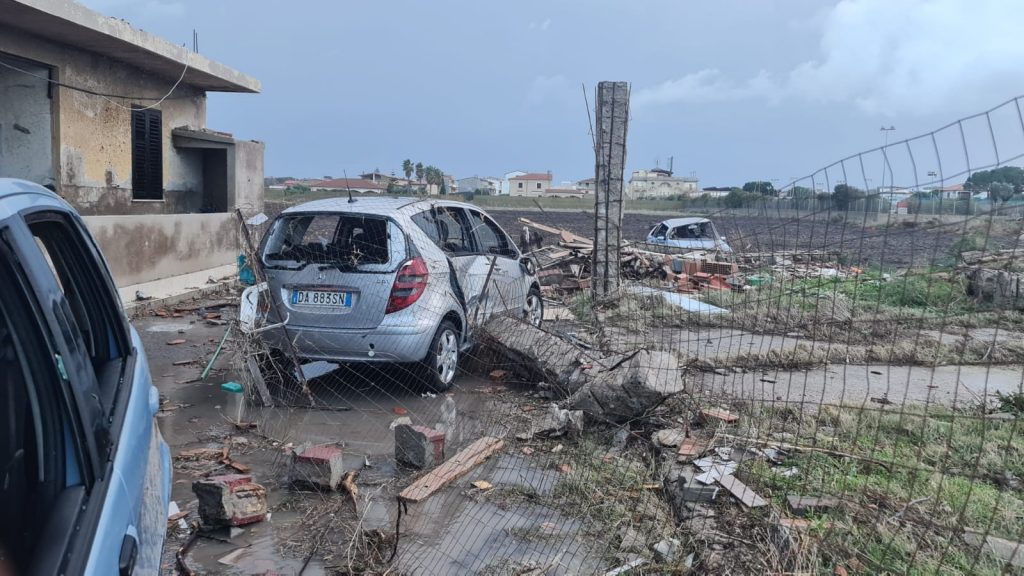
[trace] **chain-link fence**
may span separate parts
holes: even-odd
[[[625,214],[621,259],[627,285],[617,297],[595,301],[588,290],[593,213],[484,211],[439,199],[346,198],[267,208],[268,221],[246,224],[256,283],[242,298],[232,372],[247,388],[250,405],[245,417],[274,454],[270,468],[253,473],[269,489],[276,523],[273,555],[302,573],[479,574],[1004,573],[1024,566],[1018,543],[1024,524],[1024,438],[1017,428],[1024,409],[1024,297],[1018,244],[1024,223],[1002,206],[1014,199],[998,182],[1020,187],[1013,168],[956,188],[978,171],[1012,167],[1024,150],[1024,128],[1017,100],[922,136],[844,159],[785,187],[833,193],[822,209],[776,211],[777,200],[765,198],[758,214],[723,210],[702,218],[670,220],[658,236],[658,215]],[[993,209],[966,216],[887,211],[876,217],[844,209],[897,190],[909,200],[941,189],[968,203],[985,196]]]

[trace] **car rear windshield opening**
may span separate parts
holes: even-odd
[[[391,260],[391,225],[387,219],[376,216],[341,214],[299,214],[280,218],[270,230],[264,252],[264,264],[272,267],[316,264],[335,266],[350,270],[363,270],[387,266]]]

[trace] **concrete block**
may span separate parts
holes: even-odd
[[[822,496],[788,495],[787,500],[790,510],[795,516],[802,517],[810,513],[820,513],[827,512],[841,503],[837,498],[829,496]]]
[[[307,484],[336,491],[344,473],[342,458],[343,454],[341,447],[332,444],[314,445],[304,444],[292,452],[289,463],[288,475],[290,483]]]
[[[430,429],[423,426],[416,426],[400,425],[395,428],[395,456],[398,461],[420,469],[430,468],[444,461],[444,452],[445,434],[440,431]]]
[[[200,516],[204,524],[212,526],[240,526],[264,520],[267,513],[266,489],[253,481],[251,475],[243,474],[229,474],[201,479],[194,482],[192,488],[198,499]]]

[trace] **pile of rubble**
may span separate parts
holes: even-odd
[[[620,249],[620,267],[625,278],[650,284],[655,283],[665,290],[685,294],[699,293],[710,290],[738,291],[767,284],[775,279],[848,278],[863,273],[859,267],[838,265],[838,251],[801,251],[734,254],[718,251],[695,250],[688,251],[643,243],[624,242]],[[590,288],[593,240],[563,229],[543,225],[524,218],[518,218],[524,229],[521,242],[537,266],[542,291],[547,295],[569,294]],[[543,234],[556,237],[558,244],[543,246]]]
[[[666,247],[625,242],[620,248],[620,269],[626,278],[637,280],[649,279],[668,283],[678,292],[690,293],[710,289],[724,290],[741,289],[744,283],[737,264],[730,260],[726,253],[717,251],[661,252]],[[525,226],[522,244],[530,249],[529,254],[535,261],[543,291],[568,293],[589,289],[594,241],[563,229],[546,226],[521,217],[518,221]],[[553,235],[559,239],[556,246],[542,246],[540,232]]]
[[[957,268],[964,276],[968,282],[967,293],[980,302],[1004,308],[1019,310],[1024,309],[1024,255],[1024,249],[1009,249],[994,251],[972,251],[962,253]]]

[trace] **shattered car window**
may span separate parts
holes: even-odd
[[[388,220],[383,217],[364,215],[312,214],[281,217],[274,225],[269,234],[264,251],[264,263],[271,267],[291,267],[311,264],[340,266],[348,269],[359,270],[375,265],[387,265],[391,263],[391,232]]]

